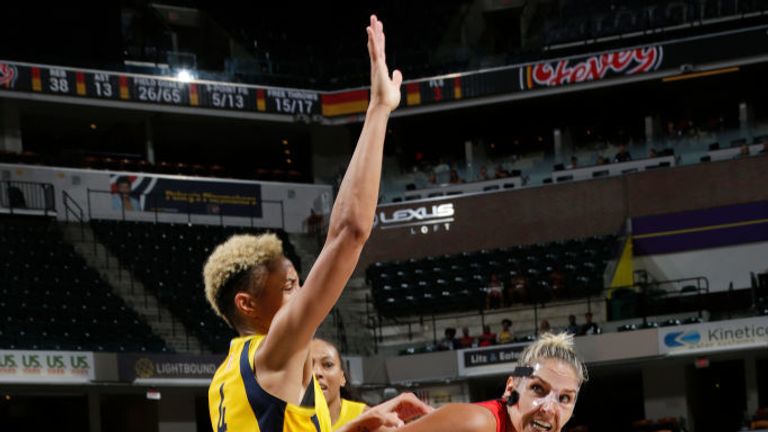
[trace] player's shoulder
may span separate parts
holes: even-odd
[[[458,403],[456,404],[450,404],[443,406],[440,410],[449,415],[456,421],[451,423],[455,425],[456,431],[489,432],[493,432],[497,431],[498,415],[488,407],[481,404]]]
[[[494,400],[479,402],[472,404],[473,410],[479,414],[474,417],[477,417],[477,421],[481,422],[482,430],[505,431],[507,422],[507,412],[504,403],[499,399]]]

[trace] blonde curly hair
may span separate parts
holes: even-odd
[[[282,243],[276,235],[272,233],[257,235],[234,235],[217,247],[208,258],[204,266],[203,273],[206,298],[215,313],[227,322],[230,326],[234,327],[230,311],[229,299],[221,299],[222,290],[234,283],[239,283],[243,274],[248,273],[250,282],[260,290],[267,275],[269,265],[282,257],[283,253]]]
[[[537,360],[544,359],[558,359],[572,366],[577,376],[580,385],[588,380],[588,375],[586,366],[578,356],[574,347],[574,338],[572,334],[562,332],[557,334],[546,332],[539,336],[539,338],[524,349],[519,359],[519,364],[527,366],[532,366]]]

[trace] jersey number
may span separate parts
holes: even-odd
[[[226,407],[224,407],[224,393],[223,389],[224,385],[223,383],[220,387],[220,402],[218,410],[219,410],[219,418],[217,428],[217,432],[227,432],[227,425],[225,419]]]

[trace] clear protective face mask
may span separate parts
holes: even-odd
[[[537,407],[542,407],[543,409],[552,410],[556,408],[563,412],[572,412],[575,406],[576,395],[570,392],[564,393],[555,389],[551,389],[546,395],[542,396],[534,390],[529,390],[529,393],[535,393],[536,395],[531,397],[533,406]]]
[[[575,407],[578,392],[578,388],[575,392],[571,390],[555,388],[551,383],[543,377],[537,375],[540,371],[540,364],[535,364],[532,368],[532,373],[526,377],[522,377],[517,389],[517,393],[532,401],[533,407],[551,410],[557,409],[564,413],[572,412]]]

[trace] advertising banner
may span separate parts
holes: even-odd
[[[525,342],[500,346],[466,349],[457,351],[458,359],[459,376],[474,376],[498,374],[508,374],[513,370],[517,363],[519,356],[523,350],[529,343]]]
[[[48,384],[71,383],[88,383],[94,379],[94,358],[92,352],[38,351],[16,351],[0,350],[0,383],[43,383]]]
[[[407,81],[401,87],[402,107],[412,107],[443,104],[462,100],[554,88],[634,76],[649,75],[657,71],[667,71],[671,76],[704,65],[743,60],[747,64],[766,54],[766,25],[643,45],[630,45],[623,48],[564,57],[555,51],[544,52],[537,61]],[[284,115],[297,121],[323,116],[327,118],[363,114],[366,109],[369,96],[367,88],[346,89],[330,92],[205,81],[187,82],[171,77],[87,70],[45,65],[29,64],[0,60],[0,92],[8,91],[171,106]]]
[[[193,214],[238,216],[258,218],[262,217],[261,185],[256,183],[217,181],[186,180],[145,175],[125,175],[111,174],[110,179],[110,187],[112,203],[112,210],[121,211],[124,207],[125,211],[156,211],[170,213],[189,213]]]
[[[204,385],[208,383],[223,360],[225,355],[156,355],[150,354],[144,355],[134,354],[118,355],[118,372],[120,381],[153,384],[184,384],[182,383]]]
[[[664,328],[659,329],[658,333],[659,353],[673,355],[704,354],[741,349],[758,348],[768,348],[768,316],[743,319],[713,322]]]

